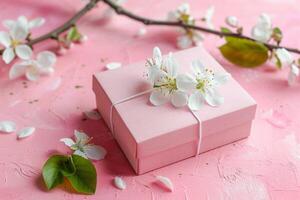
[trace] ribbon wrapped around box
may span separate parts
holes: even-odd
[[[193,156],[232,142],[245,138],[250,134],[252,122],[255,116],[256,108],[256,103],[246,91],[232,78],[218,89],[219,93],[225,98],[225,102],[219,107],[212,107],[204,104],[199,111],[191,111],[188,107],[180,108],[175,108],[169,104],[158,106],[151,105],[149,101],[149,91],[151,87],[145,76],[145,61],[141,61],[118,69],[101,72],[95,75],[93,79],[93,87],[96,97],[97,108],[108,126],[112,131],[113,136],[119,144],[136,173],[141,174],[170,164]],[[189,70],[191,61],[198,59],[205,65],[217,72],[226,72],[209,53],[208,54],[202,46],[189,49],[174,53],[174,57],[180,65],[180,71],[183,73]]]

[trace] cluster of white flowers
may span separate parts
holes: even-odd
[[[194,45],[200,45],[204,38],[204,36],[195,30],[191,29],[184,29],[180,29],[181,34],[177,39],[177,46],[182,49],[190,47]],[[181,22],[181,23],[194,26],[196,24],[196,20],[192,15],[191,17],[190,9],[190,5],[186,3],[185,3],[181,5],[174,11],[170,11],[168,14],[167,19],[170,21],[177,22]],[[214,27],[212,23],[212,19],[214,12],[214,8],[212,5],[205,13],[204,17],[202,19],[206,24],[208,28],[213,29],[214,29]]]
[[[30,40],[31,34],[31,29],[39,27],[43,25],[45,21],[43,18],[37,18],[32,20],[28,20],[25,16],[21,16],[16,20],[4,20],[3,24],[7,31],[0,31],[0,42],[4,49],[2,54],[2,58],[5,63],[8,64],[12,62],[16,56],[21,59],[21,62],[13,65],[10,70],[9,75],[10,79],[13,79],[23,75],[25,75],[28,80],[37,80],[40,74],[49,74],[55,71],[53,67],[56,61],[56,56],[51,52],[47,51],[41,52],[37,55],[37,59],[33,59],[33,53],[31,48],[25,43]]]
[[[272,21],[270,16],[265,13],[262,13],[259,17],[257,22],[252,28],[251,33],[251,37],[257,41],[265,43],[270,41],[272,39],[276,42],[280,42],[282,36],[280,32],[279,28],[273,26]],[[299,78],[300,74],[299,63],[297,63],[293,57],[290,52],[283,48],[278,48],[280,49],[273,50],[271,57],[275,64],[280,68],[285,67],[289,67],[288,82],[289,85],[293,85]],[[237,17],[233,16],[228,16],[226,19],[226,23],[230,26],[234,28],[239,28],[239,22]]]
[[[169,56],[163,57],[159,48],[155,47],[153,50],[153,57],[147,60],[148,74],[148,78],[153,87],[153,90],[150,96],[150,101],[153,105],[158,106],[170,101],[176,107],[181,107],[188,104],[189,108],[193,110],[199,110],[203,103],[205,102],[211,106],[219,106],[224,102],[224,98],[219,95],[216,89],[219,85],[224,84],[229,78],[231,74],[225,73],[214,73],[212,70],[205,68],[199,60],[192,62],[192,70],[193,74],[178,74],[178,68],[179,66],[170,52]]]

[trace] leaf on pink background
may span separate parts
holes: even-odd
[[[156,179],[165,187],[172,192],[174,191],[174,187],[172,182],[169,178],[162,176],[156,176]]]
[[[263,113],[262,117],[269,123],[275,127],[280,128],[285,128],[290,124],[291,120],[283,113],[273,109],[270,109],[270,110],[264,113]]]

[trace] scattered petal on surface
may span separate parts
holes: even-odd
[[[147,29],[143,28],[140,28],[137,33],[137,36],[142,36],[146,34],[147,33]]]
[[[283,113],[280,112],[276,110],[270,109],[270,110],[264,113],[263,113],[262,117],[269,123],[274,126],[278,128],[285,128],[289,125],[290,121],[287,116]]]
[[[89,111],[85,111],[84,114],[87,118],[93,120],[97,120],[101,119],[101,116],[97,110],[91,110]]]
[[[122,63],[116,62],[112,62],[107,64],[106,63],[106,68],[109,70],[113,70],[121,67],[122,65]]]
[[[174,187],[172,182],[169,178],[162,176],[156,176],[156,179],[161,183],[168,189],[172,192],[174,191]]]
[[[17,132],[18,139],[19,138],[25,138],[33,134],[35,130],[35,127],[26,127]]]
[[[121,190],[125,190],[126,188],[126,184],[122,178],[117,176],[117,177],[114,178],[114,184],[117,188]]]
[[[16,131],[16,124],[14,122],[10,121],[1,121],[0,124],[0,132],[11,133]]]

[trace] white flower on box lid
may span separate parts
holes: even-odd
[[[273,32],[272,28],[272,24],[270,16],[264,13],[262,13],[259,17],[258,21],[254,27],[252,29],[251,34],[253,38],[254,39],[261,42],[267,42],[271,37]]]
[[[29,20],[24,16],[19,16],[17,20],[5,20],[4,19],[3,24],[8,30],[12,30],[16,25],[20,25],[29,33],[31,29],[36,28],[41,26],[45,23],[45,19],[40,17],[30,20]]]
[[[104,158],[106,156],[107,152],[104,148],[98,145],[90,144],[89,142],[93,139],[87,135],[83,132],[82,132],[75,130],[74,132],[75,138],[75,142],[73,139],[69,138],[63,138],[59,140],[64,143],[67,146],[74,150],[74,154],[87,158],[94,160],[100,160]]]
[[[205,100],[210,106],[217,106],[221,105],[224,101],[223,97],[219,95],[216,89],[219,85],[223,84],[229,79],[230,75],[229,73],[215,73],[211,70],[204,67],[202,63],[198,60],[192,62],[193,75],[187,74],[182,74],[177,77],[177,85],[180,90],[185,91],[191,91],[192,93],[189,98],[188,102],[188,106],[193,110],[199,110]]]
[[[171,53],[167,56],[163,58],[160,51],[158,47],[153,48],[153,59],[148,59],[147,64],[149,65],[148,78],[154,89],[150,96],[150,101],[153,105],[158,106],[164,104],[170,100],[172,104],[176,107],[181,107],[187,104],[188,96],[186,93],[178,89],[176,80],[177,74],[178,66],[173,57]]]
[[[16,55],[20,58],[23,59],[28,59],[32,56],[32,52],[31,48],[27,45],[22,42],[27,38],[28,34],[28,31],[22,26],[18,24],[14,26],[10,27],[9,32],[0,31],[0,42],[5,48],[2,57],[3,61],[7,64],[8,64],[14,59]]]
[[[49,51],[43,51],[38,54],[36,59],[32,59],[32,58],[25,60],[22,61],[13,65],[10,70],[9,75],[9,79],[14,79],[19,77],[25,75],[28,80],[33,81],[37,80],[38,79],[40,75],[47,75],[53,73],[54,69],[54,66],[56,62],[56,55],[53,53]]]

